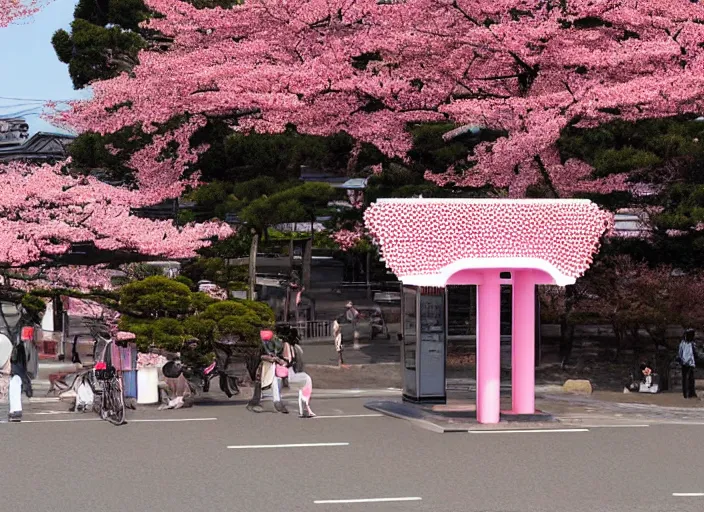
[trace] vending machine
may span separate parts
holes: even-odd
[[[401,355],[402,359],[403,395],[404,401],[419,403],[446,403],[446,335],[447,331],[446,294],[445,289],[410,286],[404,286],[402,296],[402,312]]]

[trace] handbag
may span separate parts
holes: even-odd
[[[278,378],[288,378],[289,372],[288,368],[284,366],[280,365],[276,365],[275,370],[275,376]]]

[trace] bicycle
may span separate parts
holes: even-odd
[[[122,381],[118,376],[115,367],[106,363],[111,346],[114,342],[111,337],[104,318],[104,312],[100,317],[88,319],[84,324],[88,328],[94,340],[93,353],[94,366],[92,376],[88,381],[94,394],[93,409],[102,419],[119,426],[125,423],[126,411]]]
[[[101,418],[117,426],[126,423],[125,419],[126,411],[124,396],[124,392],[121,380],[118,378],[116,370],[113,366],[107,366],[105,362],[100,362],[95,365],[94,371],[96,378],[101,384],[101,389],[95,394],[101,398],[97,401],[98,407],[97,412]]]

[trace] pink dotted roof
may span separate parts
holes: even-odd
[[[406,284],[444,286],[452,275],[464,269],[538,269],[551,276],[553,284],[562,285],[572,284],[591,264],[593,254],[598,250],[601,236],[613,225],[613,216],[588,200],[497,200],[407,199],[383,199],[369,207],[365,213],[365,223],[372,237],[379,246],[389,268]]]

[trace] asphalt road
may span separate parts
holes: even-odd
[[[130,414],[131,423],[117,428],[87,415],[51,414],[46,407],[27,410],[23,424],[0,424],[0,444],[4,468],[0,475],[0,510],[24,512],[102,511],[177,512],[211,510],[280,512],[319,511],[532,512],[544,511],[595,512],[704,511],[704,451],[700,448],[704,425],[654,425],[638,428],[593,428],[570,431],[436,434],[397,419],[380,416],[364,408],[364,398],[317,399],[312,403],[320,418],[307,420],[271,413],[251,414],[239,403],[205,406],[176,411],[141,410]],[[407,501],[368,501],[329,503],[336,500],[381,500],[402,498]],[[699,496],[673,496],[673,493],[703,493]],[[271,447],[284,444],[303,444],[297,447]]]

